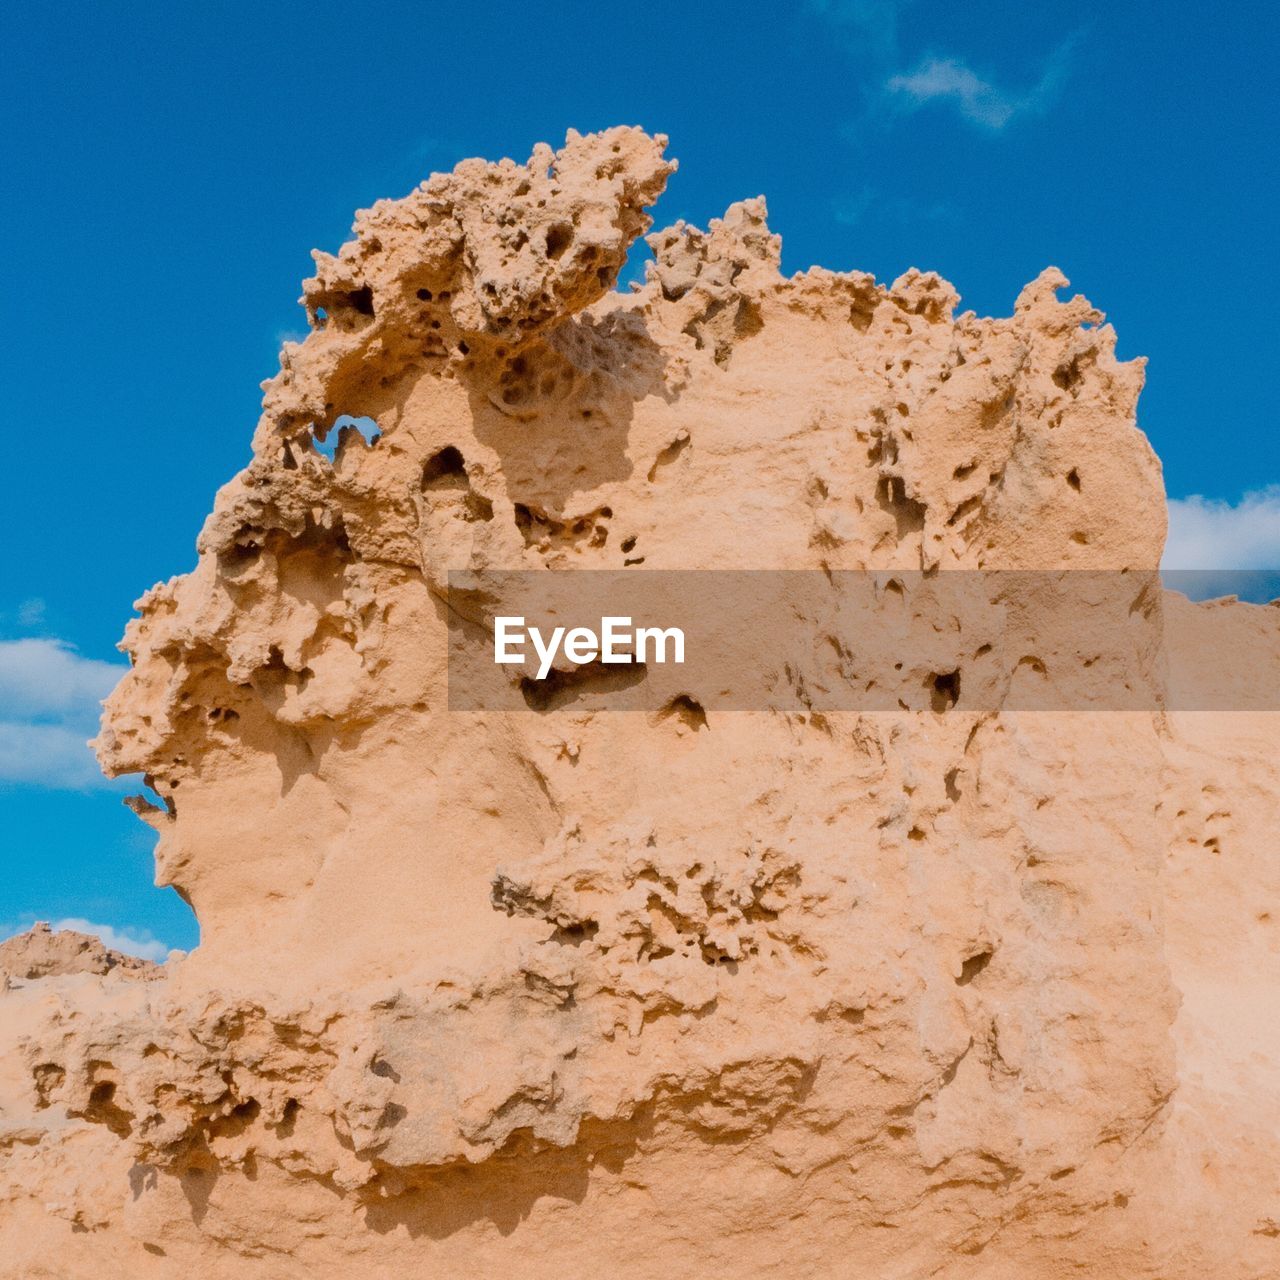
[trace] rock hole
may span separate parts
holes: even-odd
[[[877,484],[876,497],[881,508],[894,516],[897,534],[900,539],[913,532],[923,531],[926,508],[923,503],[907,497],[903,478],[895,476],[881,476]]]
[[[367,447],[374,447],[382,437],[376,420],[368,416],[341,415],[334,421],[339,433],[339,444],[341,445],[342,433],[347,432],[350,436],[359,435]]]
[[[280,1120],[274,1127],[277,1137],[287,1138],[292,1136],[296,1125],[297,1117],[301,1108],[298,1099],[290,1098],[286,1101]]]
[[[37,1093],[37,1109],[46,1109],[51,1105],[50,1096],[65,1082],[65,1069],[53,1063],[43,1063],[34,1068],[33,1077]]]
[[[103,1124],[118,1137],[128,1137],[132,1131],[132,1115],[120,1107],[115,1101],[117,1085],[110,1081],[101,1081],[93,1086],[84,1114],[86,1119]]]
[[[958,669],[951,672],[934,674],[929,682],[931,689],[931,705],[934,712],[943,713],[955,706],[960,695],[960,672]]]
[[[580,665],[572,671],[553,669],[545,679],[539,680],[526,676],[520,679],[520,690],[526,705],[532,710],[543,713],[555,710],[576,700],[585,693],[597,693],[604,694],[629,688],[641,682],[647,675],[645,664],[638,663],[623,667],[598,661]]]
[[[673,717],[690,729],[696,732],[702,729],[709,729],[708,719],[702,704],[688,694],[681,694],[670,699],[658,713],[658,720],[664,721]]]
[[[556,260],[562,256],[572,240],[573,232],[569,224],[554,224],[546,233],[546,254],[549,259]]]
[[[1078,355],[1069,362],[1059,366],[1052,375],[1054,383],[1062,389],[1070,391],[1081,379],[1080,359]]]
[[[468,492],[465,501],[465,509],[468,520],[486,522],[491,521],[494,517],[494,510],[492,501],[480,494],[473,492]]]
[[[312,442],[314,452],[322,456],[332,464],[335,460],[339,441],[339,432],[326,428],[322,435],[318,429],[314,428]]]
[[[660,469],[668,466],[676,460],[690,443],[690,437],[687,431],[681,431],[673,440],[658,453],[647,474],[647,478],[650,482],[654,481]]]
[[[369,286],[365,286],[349,292],[345,296],[347,303],[360,314],[371,317],[374,315],[373,293]]]
[[[312,444],[315,450],[332,464],[336,463],[338,454],[349,440],[358,435],[367,448],[375,445],[380,438],[376,421],[368,416],[358,417],[344,414],[335,418],[332,425],[323,429],[312,426]]]
[[[232,545],[219,558],[229,565],[244,565],[255,561],[261,552],[261,531],[247,527],[238,532]]]
[[[1081,491],[1081,480],[1077,469],[1073,468],[1067,473],[1066,479],[1067,483],[1074,491]]]
[[[513,504],[513,513],[515,525],[523,536],[527,546],[532,545],[535,540],[534,535],[534,515],[532,509],[526,504],[517,502]]]
[[[960,976],[956,978],[957,985],[965,986],[969,984],[984,971],[989,964],[993,956],[993,951],[988,949],[971,956],[963,962]]]
[[[557,927],[552,935],[552,940],[568,945],[579,946],[584,942],[593,938],[599,933],[599,924],[593,920],[585,920],[567,925]]]
[[[421,489],[469,488],[463,455],[454,445],[448,445],[431,456],[424,465],[421,482]]]
[[[983,499],[981,494],[976,494],[966,499],[958,505],[949,517],[946,524],[950,527],[954,526],[967,516],[981,507]]]

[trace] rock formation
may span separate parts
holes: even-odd
[[[1248,650],[1258,679],[1280,667],[1280,609],[1133,591],[1132,632],[1174,681],[1208,691],[1190,713],[1160,684],[1149,710],[1012,712],[968,707],[957,675],[938,704],[887,712],[715,708],[699,688],[651,713],[615,712],[589,672],[550,704],[513,711],[449,710],[450,573],[459,570],[1101,570],[1140,578],[1158,565],[1165,532],[1160,467],[1134,420],[1144,367],[1116,360],[1113,330],[1052,268],[1026,287],[1008,319],[959,314],[951,285],[913,269],[892,284],[818,268],[784,278],[762,198],[734,205],[705,231],[681,224],[653,235],[646,283],[621,293],[615,280],[671,172],[664,139],[622,127],[536,150],[527,164],[468,162],[358,216],[353,239],[303,286],[311,334],[283,348],[246,469],[219,492],[193,571],[147,592],[123,642],[133,666],[107,704],[97,751],[110,775],[142,773],[157,799],[132,802],[158,833],[157,881],[180,891],[200,918],[201,946],[144,983],[96,973],[17,973],[0,1000],[0,1276],[51,1277],[557,1276],[1072,1277],[1241,1280],[1280,1275],[1280,918],[1280,715],[1217,709],[1204,651]]]
[[[0,943],[0,978],[28,980],[79,973],[102,975],[114,972],[124,977],[154,977],[160,972],[156,964],[108,948],[95,936],[68,929],[52,930],[47,922],[37,922],[29,931]]]

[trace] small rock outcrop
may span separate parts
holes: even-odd
[[[158,973],[159,965],[106,947],[98,937],[68,929],[52,930],[48,922],[37,922],[26,932],[0,942],[0,977],[29,981],[62,975],[83,973],[99,975],[114,973],[127,977],[150,977]]]

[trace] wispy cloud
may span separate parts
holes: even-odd
[[[0,783],[20,783],[67,789],[84,789],[106,783],[86,743],[96,730],[100,703],[126,670],[123,666],[83,657],[64,641],[48,638],[0,641]]]
[[[884,61],[896,61],[901,16],[913,0],[810,0],[810,7],[815,13],[842,29],[873,55]]]
[[[966,65],[954,59],[932,59],[925,60],[912,74],[892,76],[886,84],[891,93],[904,95],[915,105],[920,106],[938,99],[954,101],[962,115],[974,122],[996,129],[1003,128],[1017,109],[1010,98],[988,82],[981,79]]]
[[[34,597],[23,601],[18,605],[17,616],[19,625],[29,628],[38,627],[44,622],[47,608],[46,603],[42,598]]]
[[[840,36],[850,55],[861,63],[865,73],[867,120],[883,119],[886,100],[913,111],[934,103],[950,106],[971,123],[994,133],[1005,129],[1016,117],[1041,113],[1057,98],[1079,35],[1072,35],[1049,54],[1038,81],[1024,89],[1009,87],[975,70],[969,60],[949,50],[925,49],[912,69],[906,49],[913,34],[925,38],[914,41],[918,51],[929,35],[924,23],[907,24],[904,19],[915,0],[809,0],[809,9]]]
[[[162,964],[174,950],[157,938],[148,930],[131,926],[118,927],[78,917],[68,917],[51,922],[50,927],[53,932],[68,930],[98,937],[109,950]],[[30,917],[21,925],[8,924],[0,925],[0,940],[25,932],[34,924],[36,918]]]
[[[966,120],[994,131],[1002,130],[1018,115],[1040,113],[1056,98],[1065,75],[1072,42],[1068,41],[1051,56],[1039,81],[1027,91],[1020,93],[1009,91],[978,75],[964,62],[955,58],[927,57],[912,73],[893,75],[886,83],[887,90],[913,109],[935,102],[947,103],[955,107]]]
[[[1169,501],[1169,533],[1162,565],[1166,569],[1187,570],[1258,569],[1280,569],[1280,484],[1245,493],[1237,504],[1196,495]]]
[[[46,628],[48,609],[46,601],[38,597],[30,597],[22,600],[13,606],[0,608],[0,632],[5,633],[22,632],[38,634]]]

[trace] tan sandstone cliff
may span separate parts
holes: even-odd
[[[537,149],[528,164],[468,162],[358,216],[353,239],[303,286],[312,333],[283,350],[245,470],[220,491],[192,573],[150,590],[124,640],[134,666],[108,702],[97,750],[108,773],[143,773],[163,804],[134,803],[158,833],[157,880],[182,892],[200,918],[202,945],[146,983],[103,972],[16,975],[0,995],[0,1276],[278,1280],[304,1276],[927,1277],[1258,1278],[1280,1276],[1280,860],[1280,714],[1224,706],[1207,653],[1243,652],[1261,682],[1280,669],[1280,610],[1134,590],[1123,611],[1147,708],[1018,712],[955,698],[896,710],[717,709],[709,687],[643,713],[610,710],[605,684],[575,676],[552,704],[512,710],[449,710],[450,571],[463,570],[1103,570],[1137,582],[1158,564],[1165,532],[1160,467],[1134,421],[1143,365],[1116,361],[1114,333],[1054,269],[1026,287],[1007,320],[956,314],[957,294],[938,276],[911,271],[892,284],[818,269],[784,278],[761,198],[736,204],[706,232],[681,224],[649,237],[656,259],[642,288],[615,292],[617,275],[672,170],[662,140],[626,127]],[[1039,658],[996,652],[1021,679],[1044,673]],[[376,421],[373,441],[338,418]],[[970,644],[963,679],[988,656]],[[333,462],[316,446],[339,430]]]

